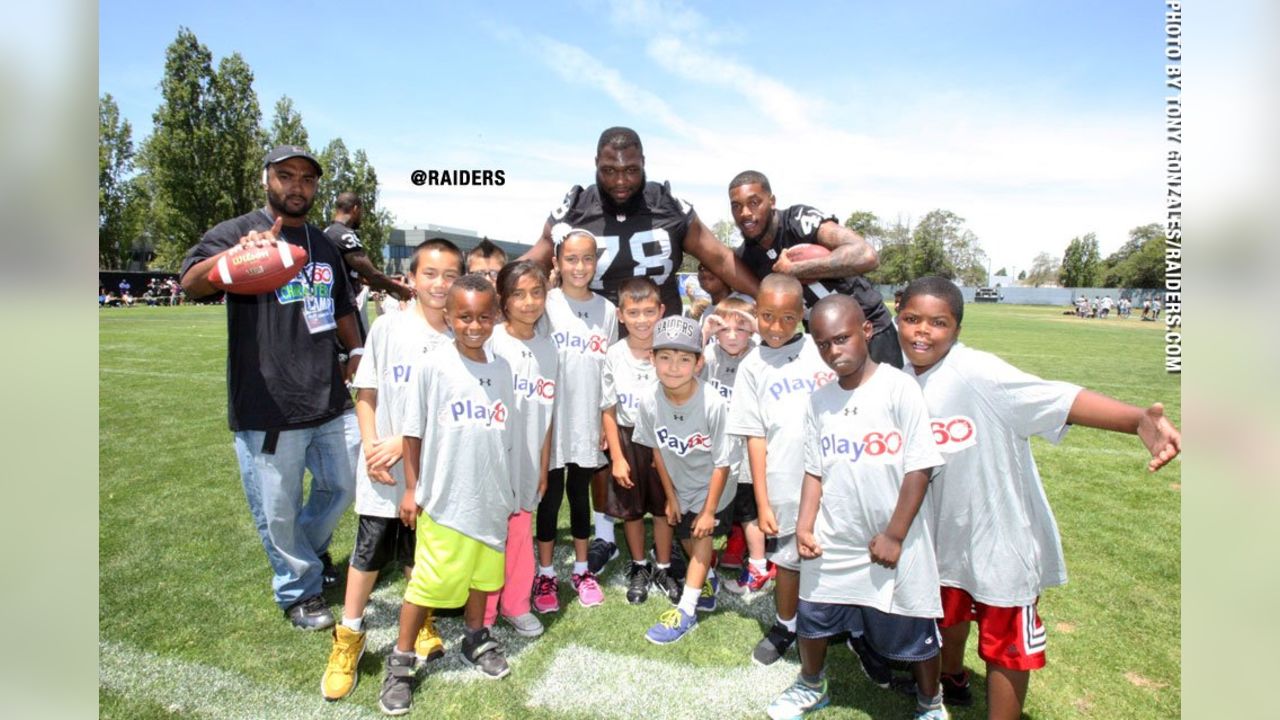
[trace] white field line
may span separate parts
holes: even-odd
[[[570,645],[557,652],[544,676],[530,689],[528,706],[545,708],[554,712],[593,715],[630,720],[670,717],[674,714],[683,719],[721,720],[732,717],[762,717],[768,704],[795,680],[798,665],[787,661],[780,661],[769,667],[756,666],[715,668],[696,668],[686,664],[651,660]],[[662,688],[661,692],[637,692],[641,688]],[[624,699],[620,702],[601,702],[602,697]]]
[[[173,712],[193,713],[216,720],[236,720],[242,718],[256,718],[260,720],[287,720],[300,717],[363,720],[383,717],[379,712],[347,703],[327,703],[319,696],[319,671],[316,676],[316,693],[303,694],[257,683],[239,674],[211,666],[153,654],[110,641],[100,643],[99,658],[99,680],[101,686],[127,697],[152,701]]]
[[[211,382],[224,382],[226,377],[202,374],[198,372],[186,373],[169,372],[150,370],[144,370],[125,368],[100,367],[99,372],[107,374],[126,375],[159,378],[177,380],[184,382],[200,381]]]

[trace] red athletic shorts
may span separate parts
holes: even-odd
[[[1044,668],[1045,661],[1046,634],[1035,604],[1017,607],[998,607],[975,601],[969,593],[959,588],[941,587],[943,618],[938,624],[941,629],[964,622],[976,621],[979,629],[978,654],[984,661],[1010,670],[1023,671]]]

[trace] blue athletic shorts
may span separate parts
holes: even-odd
[[[879,654],[891,660],[906,662],[917,662],[930,659],[940,652],[941,638],[934,619],[912,617],[890,614],[865,606],[815,602],[799,599],[797,633],[799,637],[808,639],[823,638],[846,632],[855,637],[860,636]]]

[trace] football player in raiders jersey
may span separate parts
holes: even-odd
[[[822,297],[834,293],[849,295],[859,302],[866,318],[873,326],[873,335],[869,345],[870,358],[900,368],[903,362],[895,326],[879,292],[863,275],[877,268],[879,263],[876,251],[856,232],[841,225],[837,217],[807,205],[797,204],[783,210],[775,209],[776,200],[767,178],[763,173],[748,170],[737,174],[729,185],[730,208],[733,219],[745,240],[736,253],[758,279],[774,272],[790,274],[803,282],[806,313]],[[820,244],[832,251],[828,257],[795,262],[786,257],[785,249],[804,243]]]
[[[595,159],[596,182],[585,189],[576,185],[567,193],[562,204],[552,211],[535,246],[519,259],[531,259],[550,269],[554,247],[570,229],[587,229],[599,239],[600,249],[596,276],[591,288],[617,304],[619,286],[629,278],[648,275],[660,288],[665,315],[679,315],[683,309],[677,286],[676,273],[687,250],[734,289],[754,297],[758,283],[756,277],[698,218],[692,206],[672,195],[669,183],[647,182],[644,170],[645,161],[640,137],[633,129],[612,126],[600,135]]]
[[[332,224],[325,228],[324,233],[340,251],[342,259],[349,276],[349,284],[354,294],[361,285],[362,279],[370,288],[387,292],[406,302],[415,296],[411,286],[393,280],[376,267],[369,258],[355,231],[359,229],[363,214],[362,202],[357,194],[350,192],[342,192],[337,196]],[[359,311],[356,316],[362,339],[367,335],[366,319],[364,315],[364,303],[361,299],[357,304]]]

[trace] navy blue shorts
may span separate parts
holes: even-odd
[[[797,633],[799,637],[809,639],[824,638],[847,632],[856,637],[860,636],[879,654],[891,660],[906,662],[917,662],[934,658],[940,651],[941,639],[934,619],[903,616],[885,613],[871,607],[808,601],[800,598],[798,610]]]

